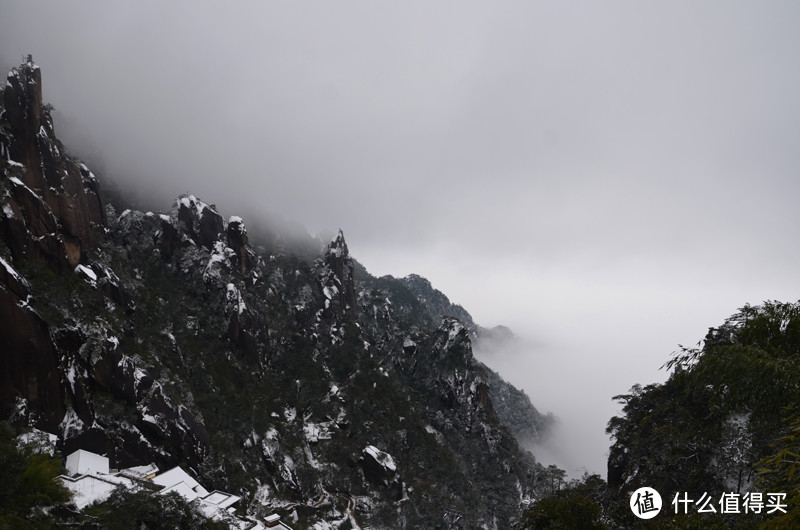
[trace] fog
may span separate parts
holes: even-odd
[[[313,234],[343,229],[352,254],[374,275],[419,273],[468,310],[481,326],[508,325],[524,340],[510,352],[478,352],[481,358],[530,395],[536,407],[562,419],[550,448],[535,448],[540,458],[605,475],[605,423],[619,411],[611,396],[667,377],[659,368],[679,344],[692,345],[744,303],[800,299],[797,195],[800,165],[800,31],[800,4],[789,2],[450,2],[235,3],[234,7],[198,2],[29,2],[6,0],[0,6],[0,66],[9,69],[30,52],[43,71],[44,98],[56,107],[56,131],[70,150],[91,160],[98,172],[153,209],[167,210],[177,194],[188,191],[253,225],[278,216],[299,221]]]

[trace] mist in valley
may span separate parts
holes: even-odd
[[[349,2],[305,6],[246,2],[230,7],[192,2],[148,3],[35,3],[12,0],[0,5],[0,65],[8,71],[30,52],[43,71],[44,99],[55,106],[55,131],[73,153],[86,159],[111,192],[144,209],[167,212],[178,195],[189,192],[218,207],[223,216],[242,215],[252,239],[311,254],[342,227],[352,255],[374,275],[418,273],[471,313],[480,326],[508,325],[518,340],[475,344],[476,356],[530,396],[538,410],[560,418],[548,439],[530,449],[545,463],[556,463],[574,477],[586,471],[605,475],[606,424],[619,410],[612,396],[668,377],[660,368],[680,344],[691,347],[745,303],[800,299],[797,195],[800,166],[800,70],[796,67],[800,5],[733,2],[647,4],[585,2],[577,10],[558,3],[454,2],[431,5]]]

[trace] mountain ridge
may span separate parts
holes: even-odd
[[[56,137],[48,107],[41,102],[41,70],[30,60],[11,72],[2,96],[0,150],[3,173],[0,257],[0,341],[8,346],[2,356],[2,412],[18,421],[59,435],[62,453],[81,448],[108,455],[114,465],[184,463],[211,485],[241,495],[248,514],[277,510],[299,525],[325,524],[347,529],[351,515],[375,528],[434,526],[495,528],[514,523],[526,502],[546,491],[536,478],[545,470],[522,448],[492,402],[492,387],[505,387],[472,356],[471,339],[478,328],[462,307],[464,323],[444,314],[443,299],[420,298],[422,279],[371,278],[351,257],[341,230],[318,258],[310,262],[278,247],[262,252],[252,247],[244,220],[233,215],[227,220],[211,205],[191,195],[178,196],[170,212],[119,211],[102,200],[97,179],[84,164],[69,156]]]

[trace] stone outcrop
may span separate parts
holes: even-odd
[[[210,249],[224,231],[224,224],[222,216],[217,212],[215,208],[201,201],[192,195],[188,195],[178,199],[178,218],[184,225],[186,231],[192,239],[198,244]]]
[[[328,520],[380,528],[433,528],[455,510],[473,527],[513,526],[523,499],[537,497],[543,487],[534,480],[542,468],[522,450],[495,414],[487,374],[472,356],[470,328],[452,319],[433,318],[453,307],[422,278],[416,278],[417,291],[397,279],[372,277],[352,259],[341,231],[321,254],[300,255],[278,245],[254,252],[242,219],[231,217],[226,225],[216,208],[190,195],[180,197],[166,215],[134,210],[95,212],[96,182],[88,169],[64,155],[41,101],[41,76],[31,61],[17,70],[3,93],[0,138],[0,407],[28,423],[58,434],[63,452],[79,448],[107,455],[113,468],[155,462],[165,467],[185,462],[217,487],[237,491],[253,503],[247,509],[296,512],[296,527],[309,528]]]
[[[402,481],[395,462],[391,455],[373,446],[369,445],[362,451],[362,455],[359,461],[366,479],[372,484],[387,491],[387,496],[393,500],[398,502],[402,497],[403,489]]]
[[[127,316],[136,309],[116,274],[105,264],[91,261],[88,254],[97,246],[108,223],[97,179],[86,166],[66,154],[56,135],[48,106],[42,104],[42,75],[31,59],[9,73],[0,101],[0,237],[6,248],[0,249],[0,413],[53,432],[61,432],[66,447],[85,447],[112,455],[115,463],[153,459],[165,462],[177,457],[197,465],[207,452],[211,441],[203,423],[186,407],[171,404],[159,383],[120,348],[118,339],[109,334],[102,321],[93,329],[74,324],[70,316],[66,325],[54,325],[32,308],[29,284],[19,271],[19,266],[41,271],[56,284],[68,284],[73,274],[90,284],[96,298],[119,306]],[[138,411],[132,434],[110,428],[98,419],[95,400],[98,393],[107,394]],[[222,219],[212,208],[197,203],[191,227],[200,244],[211,245],[222,231]],[[170,255],[181,241],[174,225],[163,221],[162,253]],[[166,453],[160,446],[172,448]]]
[[[0,231],[15,258],[46,262],[50,265],[63,268],[74,267],[86,258],[86,252],[96,244],[96,230],[105,226],[106,220],[97,180],[87,167],[67,155],[55,135],[53,122],[48,107],[42,104],[42,82],[40,68],[30,61],[9,73],[3,95],[3,110],[2,119],[7,131],[0,139],[7,169],[8,178],[4,184],[6,191],[6,206],[0,214]]]
[[[32,421],[55,432],[65,413],[64,392],[60,381],[59,358],[46,322],[26,304],[28,295],[26,283],[10,265],[0,258],[0,344],[2,348],[0,355],[0,412],[5,417],[12,413],[25,420]]]
[[[340,229],[337,236],[329,245],[323,259],[324,269],[320,280],[322,285],[324,296],[343,313],[355,313],[357,308],[354,279],[354,264],[349,252],[343,233]]]
[[[234,251],[235,255],[236,267],[238,271],[244,273],[253,268],[255,261],[255,256],[249,248],[247,230],[241,218],[235,216],[230,218],[226,232],[228,246]]]

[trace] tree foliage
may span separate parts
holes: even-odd
[[[578,528],[595,529],[624,527],[629,525],[632,515],[625,502],[609,488],[606,483],[599,475],[586,473],[581,479],[569,481],[560,489],[552,495],[538,501],[525,511],[516,528],[522,530],[544,528]]]
[[[774,453],[758,462],[761,479],[758,484],[771,491],[787,493],[787,502],[790,508],[787,514],[770,521],[765,526],[769,528],[800,528],[800,414],[793,410],[793,413],[784,420],[788,425],[788,432],[776,440]]]
[[[800,523],[798,470],[800,449],[800,421],[796,415],[787,418],[787,410],[800,408],[800,303],[767,302],[759,306],[745,306],[718,327],[710,329],[701,345],[695,348],[681,348],[665,366],[673,372],[664,384],[632,387],[630,393],[614,397],[623,405],[623,415],[610,420],[607,430],[613,440],[609,458],[609,483],[625,493],[645,484],[669,495],[683,490],[694,496],[706,491],[712,495],[727,491],[767,491],[788,493],[790,513],[783,518],[773,515],[765,519],[768,524],[781,525],[783,520]]]
[[[565,530],[579,528],[588,530],[605,528],[600,519],[600,507],[593,501],[585,497],[562,497],[552,496],[538,501],[523,517],[517,529],[561,529]]]
[[[105,501],[93,505],[84,510],[82,523],[109,530],[123,530],[132,528],[153,530],[194,529],[221,530],[230,528],[225,522],[208,519],[198,510],[196,505],[189,503],[177,493],[159,494],[144,490],[133,491],[118,487]]]
[[[63,505],[71,499],[70,492],[54,479],[64,471],[61,462],[46,454],[36,453],[32,448],[25,446],[19,447],[15,437],[17,433],[6,423],[1,423],[0,428],[0,528],[12,528],[19,529],[48,527],[54,523],[51,514],[52,508]]]

